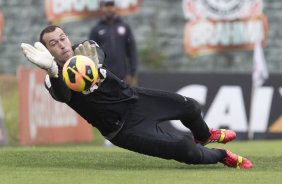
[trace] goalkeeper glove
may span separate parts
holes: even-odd
[[[96,68],[98,68],[99,64],[98,53],[97,55],[96,45],[94,44],[90,44],[90,42],[89,41],[85,41],[83,44],[79,44],[77,47],[74,51],[75,55],[81,55],[89,57],[95,64]]]
[[[43,69],[47,71],[47,74],[51,77],[58,77],[58,66],[56,62],[55,63],[54,58],[48,50],[43,44],[39,42],[35,42],[34,46],[30,45],[31,44],[22,43],[21,46],[23,52],[25,56],[30,62]]]

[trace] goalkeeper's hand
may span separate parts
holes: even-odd
[[[96,45],[94,44],[90,44],[90,42],[89,41],[85,41],[83,44],[79,44],[77,47],[74,51],[75,55],[81,55],[86,56],[90,58],[95,64],[97,69],[99,66],[99,61],[97,52],[96,47]]]
[[[34,46],[31,45],[26,43],[22,43],[21,46],[23,52],[25,56],[30,62],[43,69],[47,71],[48,75],[51,77],[58,77],[58,66],[56,62],[55,63],[54,58],[48,50],[43,44],[39,42],[35,42]]]
[[[105,80],[107,76],[107,72],[106,69],[105,69],[101,67],[99,67],[98,70],[99,78],[97,82],[89,89],[81,92],[86,95],[91,93],[97,89],[98,89],[102,82],[104,82],[104,80]]]

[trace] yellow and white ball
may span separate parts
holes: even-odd
[[[92,60],[88,57],[80,55],[76,55],[71,58],[64,64],[63,69],[63,79],[66,84],[70,89],[74,91],[81,92],[89,89],[97,82],[98,76],[98,70],[96,66]]]

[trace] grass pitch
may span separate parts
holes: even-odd
[[[270,184],[278,184],[282,183],[282,140],[278,141],[254,141],[248,142],[242,141],[232,142],[225,145],[217,144],[210,144],[209,147],[218,147],[225,148],[248,158],[253,162],[254,168],[250,170],[242,170],[229,168],[225,167],[221,164],[211,165],[188,165],[172,161],[164,160],[135,153],[115,147],[107,148],[96,145],[101,145],[104,139],[100,136],[96,136],[95,143],[88,145],[57,146],[19,147],[17,143],[18,141],[18,99],[17,82],[15,76],[0,76],[0,94],[4,109],[4,121],[8,130],[10,147],[0,147],[0,184],[93,184],[176,184]],[[98,131],[94,129],[95,135],[99,135]]]
[[[281,173],[282,169],[282,141],[252,141],[248,142],[242,141],[237,141],[225,145],[215,144],[210,144],[209,147],[219,147],[229,149],[234,152],[247,157],[253,162],[254,168],[250,170],[236,169],[224,167],[222,164],[210,165],[188,165],[169,160],[158,159],[158,158],[146,156],[115,147],[105,148],[100,146],[86,145],[78,145],[35,147],[4,147],[0,148],[0,183],[7,184],[66,184],[90,183],[101,184],[108,184],[112,183],[119,184],[131,184],[146,183],[150,184],[193,183],[193,184],[244,183],[252,184],[281,183],[282,179]]]

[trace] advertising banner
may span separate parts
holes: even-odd
[[[100,0],[49,0],[45,0],[45,11],[46,17],[48,22],[53,23],[58,23],[83,19],[92,17],[99,16],[101,15],[100,8]],[[119,15],[123,15],[133,13],[139,10],[140,6],[141,0],[116,0],[116,5],[118,8],[118,13]]]
[[[185,51],[191,56],[195,56],[210,53],[214,53],[223,51],[238,50],[252,50],[257,42],[265,46],[267,37],[268,28],[266,16],[263,13],[263,0],[250,0],[246,1],[236,0],[225,0],[221,1],[207,0],[183,0],[183,10],[184,16],[187,20],[187,21],[184,27],[184,35],[183,39]]]
[[[254,139],[282,137],[282,75],[271,75],[262,86],[256,89],[255,94],[252,94],[252,78],[250,74],[229,74],[183,73],[141,73],[139,76],[139,86],[165,90],[175,92],[195,99],[203,106],[203,116],[207,123],[212,128],[217,128],[226,127],[234,130],[247,138],[248,133],[249,131],[254,132]],[[177,121],[172,121],[171,124],[174,128],[185,131],[189,130]]]
[[[4,16],[2,12],[0,10],[0,44],[3,38],[4,28]]]
[[[39,69],[31,68],[26,68],[20,67],[18,70],[19,98],[19,143],[23,145],[42,144],[49,144],[72,143],[90,142],[93,138],[92,131],[92,126],[89,124],[74,111],[65,104],[55,101],[50,95],[48,91],[44,86],[45,72]]]

